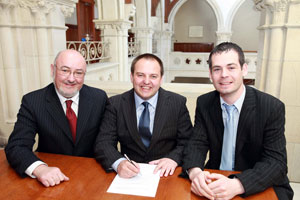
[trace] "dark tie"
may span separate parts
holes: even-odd
[[[226,122],[225,123],[223,141],[222,152],[220,168],[222,170],[233,170],[234,166],[234,154],[235,150],[234,147],[234,143],[236,142],[234,139],[234,118],[233,113],[236,107],[233,105],[228,105],[224,103],[223,105],[225,106],[227,114]]]
[[[149,103],[147,102],[143,102],[142,104],[144,105],[144,109],[141,115],[139,122],[139,132],[141,136],[142,141],[146,147],[150,147],[149,146],[151,139],[152,136],[150,130],[150,115],[148,107]]]
[[[72,102],[72,100],[66,100],[66,105],[67,107],[66,112],[66,116],[68,120],[69,124],[73,139],[74,144],[76,140],[76,132],[77,118],[75,112],[72,110],[71,106]]]

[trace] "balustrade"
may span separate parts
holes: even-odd
[[[100,62],[100,60],[104,60],[110,58],[109,53],[109,42],[105,41],[91,41],[89,40],[89,36],[88,33],[84,41],[67,41],[67,49],[73,49],[79,51],[85,59],[87,63],[88,64]]]

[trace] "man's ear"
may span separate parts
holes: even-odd
[[[132,84],[133,82],[133,74],[131,72],[130,77]]]
[[[54,77],[54,66],[55,65],[51,64],[51,76]]]
[[[242,73],[244,78],[248,73],[248,65],[245,63],[244,63],[242,69]]]
[[[211,83],[212,81],[212,76],[210,68],[209,70],[209,77]]]

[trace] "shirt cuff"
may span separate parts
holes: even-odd
[[[26,169],[25,173],[32,178],[37,178],[32,174],[35,169],[40,165],[44,164],[44,165],[48,166],[47,164],[41,161],[37,161],[33,163]]]
[[[112,165],[112,168],[117,172],[118,167],[121,161],[126,160],[125,158],[119,158],[119,159],[115,161]]]

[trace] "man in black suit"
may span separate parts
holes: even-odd
[[[135,162],[144,163],[157,164],[154,173],[161,169],[160,176],[165,176],[172,175],[176,167],[181,164],[183,148],[190,134],[192,127],[188,111],[186,105],[186,98],[180,95],[165,90],[159,87],[162,83],[163,69],[163,63],[158,57],[152,54],[142,54],[134,59],[131,66],[131,80],[134,88],[122,94],[110,98],[98,136],[95,145],[95,152],[97,161],[100,162],[106,171],[110,171],[113,169],[122,177],[132,177],[139,173],[139,165]],[[123,156],[125,154],[134,161],[134,165],[127,161]],[[148,113],[148,121],[143,118],[144,113]],[[120,144],[121,152],[118,151],[117,146],[118,141]],[[142,125],[146,121],[148,125]]]
[[[50,167],[39,159],[32,151],[36,134],[39,135],[37,151],[41,152],[61,154],[77,156],[93,157],[93,145],[99,130],[101,120],[104,113],[107,97],[104,91],[84,85],[84,78],[86,71],[86,62],[79,52],[72,50],[64,50],[57,55],[51,69],[54,81],[44,88],[27,94],[23,97],[22,102],[12,134],[10,135],[8,143],[5,149],[7,159],[11,166],[23,177],[28,175],[39,180],[45,187],[57,185],[63,181],[70,180],[57,167]],[[68,107],[67,102],[70,102]]]
[[[237,195],[247,196],[264,190],[273,186],[279,199],[292,199],[293,195],[287,176],[287,167],[286,142],[284,134],[285,114],[285,108],[283,103],[274,97],[243,84],[243,78],[247,73],[247,67],[242,49],[238,45],[228,42],[220,44],[214,48],[209,57],[209,61],[210,77],[216,90],[198,97],[197,104],[194,129],[193,133],[184,152],[184,159],[183,170],[188,172],[189,177],[192,182],[191,190],[196,194],[200,196],[204,196],[210,199],[230,199]],[[241,171],[241,173],[235,174],[228,177],[218,174],[213,174],[203,171],[203,168]],[[209,159],[204,168],[204,164],[208,150],[209,152]],[[227,107],[233,107],[231,113]]]

